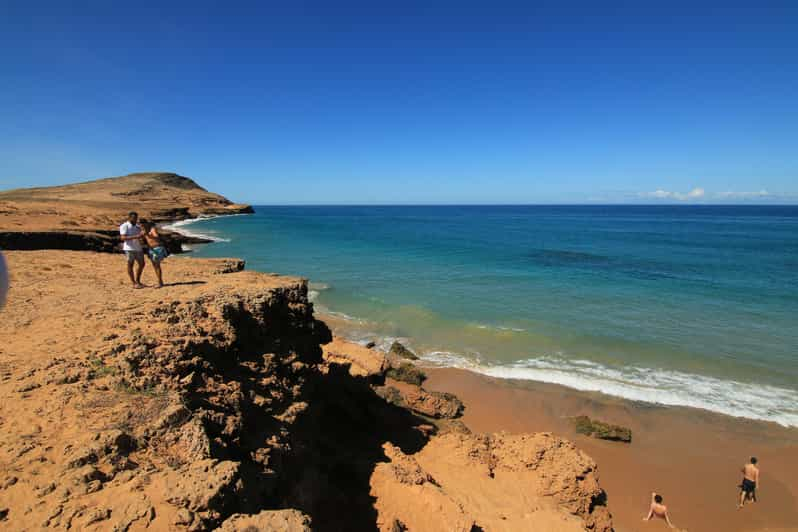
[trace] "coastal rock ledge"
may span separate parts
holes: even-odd
[[[189,178],[174,173],[150,172],[134,174],[60,186],[9,190],[0,192],[0,249],[13,250],[58,249],[113,252],[119,249],[118,226],[126,219],[128,211],[135,210],[142,217],[158,223],[170,222],[206,216],[254,213],[251,206],[234,203],[221,195],[208,191]],[[164,240],[171,253],[180,253],[183,244],[208,242],[207,239],[187,237],[174,232],[164,231]]]
[[[101,253],[65,251],[17,251],[6,254],[14,283],[0,326],[0,519],[7,530],[65,529],[130,531],[139,530],[379,530],[384,531],[613,530],[595,463],[570,442],[546,433],[474,435],[458,420],[444,419],[386,401],[374,391],[387,385],[385,355],[333,338],[325,324],[315,318],[305,279],[240,271],[235,260],[170,259],[166,288],[133,290],[123,284],[119,257]]]

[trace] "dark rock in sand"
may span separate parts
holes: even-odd
[[[390,347],[389,353],[405,359],[413,360],[417,360],[418,356],[405,346],[396,340]]]
[[[426,380],[426,374],[414,365],[410,363],[403,363],[397,368],[390,368],[386,373],[386,377],[396,380],[419,386]]]
[[[592,420],[587,416],[579,416],[574,419],[575,426],[577,433],[600,439],[630,443],[632,439],[632,433],[631,429],[617,425],[612,425],[596,420]]]
[[[437,419],[452,419],[461,416],[464,408],[463,403],[453,394],[445,392],[428,391],[418,387],[404,387],[400,389],[392,386],[375,387],[375,392],[389,403],[412,410],[413,412]]]

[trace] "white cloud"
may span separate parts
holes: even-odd
[[[640,193],[639,196],[645,198],[651,198],[656,199],[686,201],[702,199],[705,195],[705,191],[703,188],[697,187],[685,193],[669,191],[658,189],[656,191]]]

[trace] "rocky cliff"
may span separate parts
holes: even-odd
[[[234,203],[220,195],[207,191],[191,179],[172,173],[138,173],[129,175],[61,186],[12,190],[0,192],[0,249],[59,249],[105,251],[115,251],[118,246],[118,225],[125,220],[129,211],[135,210],[143,217],[159,223],[211,215],[240,214],[253,212],[251,206]],[[174,252],[179,251],[181,243],[195,241],[176,234],[166,235],[167,244]]]
[[[0,520],[7,529],[168,530],[429,530],[611,530],[611,522],[594,463],[570,443],[549,435],[474,435],[456,419],[463,407],[455,397],[387,379],[385,373],[405,360],[332,338],[326,326],[314,317],[305,280],[244,271],[241,261],[172,259],[168,264],[168,285],[162,289],[131,290],[124,285],[118,257],[99,253],[33,251],[8,253],[13,285],[0,327]]]

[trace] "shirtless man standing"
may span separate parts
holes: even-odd
[[[741,486],[740,500],[737,506],[738,509],[742,508],[748,498],[753,502],[756,502],[756,489],[759,484],[759,470],[757,466],[757,458],[751,456],[750,463],[743,465],[742,472],[744,476]]]
[[[670,521],[668,511],[666,506],[662,504],[663,498],[655,492],[653,492],[651,498],[651,503],[648,515],[642,520],[647,521],[653,517],[657,517],[666,521],[670,528],[675,528],[673,524]]]

